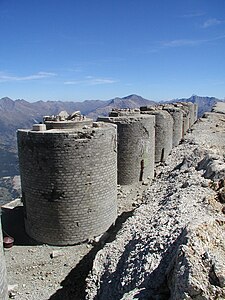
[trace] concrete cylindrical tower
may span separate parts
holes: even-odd
[[[59,129],[22,130],[18,130],[18,152],[19,156],[23,203],[25,212],[25,225],[27,233],[36,240],[45,243],[56,245],[76,244],[104,233],[117,218],[117,161],[116,146],[117,142],[116,127],[110,124],[97,123],[81,128],[81,122],[77,125],[75,121],[73,128],[70,121],[67,129],[64,121],[63,125],[64,129],[60,129],[60,123],[55,126],[49,126]]]
[[[198,117],[198,104],[196,103],[194,103],[194,109],[195,121],[197,121]]]
[[[189,128],[190,128],[190,112],[188,107],[184,105],[179,102],[178,103],[174,103],[174,106],[182,110],[183,114],[183,130],[182,137],[184,137],[184,136]]]
[[[170,105],[171,106],[164,106],[163,109],[167,111],[172,116],[173,120],[173,134],[172,147],[176,147],[179,143],[183,136],[183,113],[181,109],[174,107]]]
[[[1,300],[5,300],[8,299],[8,287],[7,283],[6,268],[4,253],[3,246],[2,228],[1,223],[1,218],[0,221],[0,298]],[[0,215],[1,217],[1,213],[0,211]]]
[[[143,114],[147,114],[154,115],[155,117],[155,161],[156,163],[160,162],[164,162],[166,160],[172,149],[173,131],[173,119],[171,115],[166,111],[161,109],[157,110],[151,108],[145,107],[141,107],[141,111]]]
[[[118,184],[124,185],[128,185],[137,183],[148,178],[154,178],[154,163],[155,141],[155,116],[147,116],[135,114],[134,116],[130,115],[114,117],[102,117],[98,118],[99,121],[110,122],[117,125],[118,141]]]
[[[190,127],[190,119],[189,114],[190,116],[189,109],[188,111],[187,107],[183,107],[182,110],[183,108],[183,136],[184,136]]]
[[[190,125],[189,123],[189,128],[194,124],[195,120],[195,108],[193,103],[191,102],[182,102],[182,104],[183,106],[188,108],[189,112],[189,119]]]

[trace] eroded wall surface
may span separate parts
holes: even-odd
[[[117,218],[117,158],[116,147],[117,139],[115,126],[108,124],[103,126],[76,131],[64,130],[29,131],[21,130],[18,131],[18,149],[20,165],[22,192],[25,214],[25,223],[27,233],[33,238],[38,241],[50,244],[61,245],[73,244],[81,242],[99,235],[106,231]]]

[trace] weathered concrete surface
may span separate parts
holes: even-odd
[[[169,107],[165,106],[162,108],[168,112],[169,112],[173,119],[173,132],[172,143],[172,147],[176,147],[179,143],[181,140],[183,136],[183,114],[184,114],[182,110],[178,108],[170,106]]]
[[[200,120],[193,126],[192,133],[188,133],[184,142],[172,150],[171,154],[166,162],[166,166],[157,168],[157,176],[147,193],[145,200],[146,204],[137,208],[133,216],[127,220],[114,241],[106,245],[97,255],[94,261],[93,267],[87,279],[86,299],[104,300],[135,299],[203,299],[207,300],[216,299],[225,299],[224,285],[225,281],[225,221],[223,204],[219,196],[223,191],[224,178],[219,178],[217,172],[222,175],[221,170],[225,168],[224,158],[225,130],[225,114],[219,114],[215,112]],[[206,175],[208,166],[201,163],[207,155],[211,156],[220,168],[215,168],[209,180]]]
[[[189,117],[190,127],[193,125],[196,119],[196,109],[195,105],[191,102],[182,102],[183,105],[188,107],[190,113]]]
[[[118,176],[118,184],[123,185],[128,185],[137,184],[141,181],[154,178],[155,150],[155,117],[150,115],[143,115],[133,112],[119,111],[120,114],[126,114],[116,117],[101,117],[97,119],[100,121],[109,122],[117,125],[117,133],[118,137],[117,154]],[[116,112],[112,112],[113,116]]]
[[[194,103],[194,122],[197,121],[198,117],[198,104],[196,103]]]
[[[190,112],[188,107],[178,102],[179,103],[174,103],[174,106],[182,110],[183,112],[183,130],[182,135],[184,138],[184,136],[189,128],[190,128]]]
[[[172,149],[173,135],[173,119],[171,115],[168,112],[161,109],[157,109],[157,108],[153,110],[147,108],[141,107],[141,113],[144,114],[154,115],[155,117],[155,161],[156,163],[160,162],[164,162],[166,160]]]
[[[117,141],[116,130],[116,126],[102,123],[85,129],[69,130],[64,129],[58,130],[34,131],[18,130],[18,150],[20,165],[22,196],[25,212],[25,224],[27,233],[33,238],[40,242],[56,245],[66,245],[78,243],[92,238],[101,234],[107,230],[117,218],[117,158],[116,147]]]

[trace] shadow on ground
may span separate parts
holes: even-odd
[[[39,243],[28,236],[25,231],[24,219],[23,206],[17,206],[18,207],[16,207],[12,209],[3,208],[1,212],[1,218],[3,234],[4,237],[9,236],[13,237],[14,239],[14,245],[28,246],[31,245],[39,245]]]
[[[83,257],[77,265],[67,276],[61,283],[62,288],[58,290],[55,294],[51,296],[49,300],[85,300],[85,287],[86,283],[85,281],[87,277],[89,272],[92,268],[94,259],[98,251],[104,247],[104,243],[112,242],[115,238],[117,233],[121,228],[123,224],[127,219],[133,215],[133,211],[128,211],[130,212],[125,212],[120,215],[117,219],[115,226],[113,226],[108,230],[109,236],[106,241],[102,242],[102,241],[98,242],[90,251],[88,254]]]

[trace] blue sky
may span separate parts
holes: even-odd
[[[165,100],[184,97],[189,97],[193,94],[205,96],[213,96],[223,99],[225,95],[225,0],[219,0],[59,0],[0,0],[0,34],[1,38],[0,53],[0,98],[7,96],[13,99],[23,98],[29,101],[46,100],[80,101],[88,99],[110,99],[117,96],[121,97],[135,93],[152,100]]]

